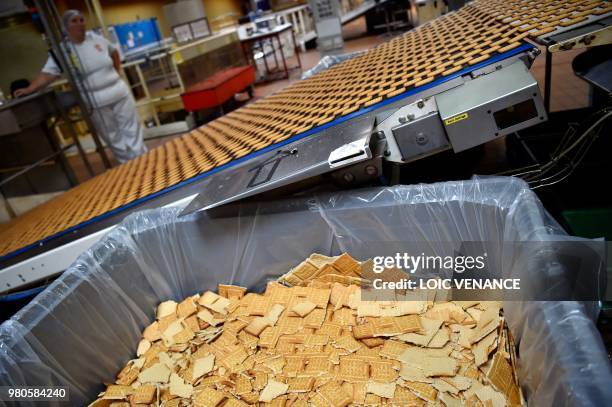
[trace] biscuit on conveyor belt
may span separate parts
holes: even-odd
[[[314,254],[274,282],[269,282],[263,294],[247,293],[245,288],[219,284],[218,293],[208,292],[187,298],[180,302],[164,301],[158,307],[155,321],[144,329],[142,340],[133,346],[137,357],[127,363],[91,406],[237,406],[256,405],[345,407],[349,405],[444,406],[512,406],[525,404],[519,387],[513,339],[505,324],[500,303],[492,301],[409,301],[362,302],[360,283],[371,266],[371,261],[359,262],[346,253],[335,258]]]
[[[252,153],[296,137],[351,114],[357,114],[391,98],[412,92],[420,92],[417,88],[469,69],[519,47],[527,39],[537,40],[539,36],[604,18],[612,13],[612,2],[603,0],[474,0],[455,12],[449,13],[307,79],[295,82],[275,93],[246,105],[168,142],[131,161],[103,173],[14,219],[0,231],[0,257],[13,254],[24,248],[30,248],[71,229],[81,227],[106,215],[126,209],[135,202],[147,200],[180,184],[205,176],[215,169],[239,160]],[[339,274],[329,274],[324,281],[352,283],[350,271],[337,263]],[[308,265],[301,275],[312,269]]]

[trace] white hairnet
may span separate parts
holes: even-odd
[[[64,12],[64,13],[62,17],[62,22],[65,29],[67,29],[71,18],[75,16],[81,15],[82,17],[82,12],[78,10],[74,9],[69,9]]]

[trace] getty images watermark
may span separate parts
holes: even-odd
[[[391,270],[396,270],[414,275],[417,271],[425,273],[429,271],[444,272],[450,272],[459,275],[465,272],[484,270],[487,266],[487,253],[477,256],[466,256],[462,255],[452,256],[426,255],[422,253],[416,256],[406,253],[397,253],[393,256],[377,256],[373,258],[372,272],[376,274],[387,273]],[[371,286],[375,289],[407,290],[422,289],[437,290],[441,289],[448,290],[454,289],[465,290],[520,290],[520,278],[464,278],[464,276],[452,278],[442,278],[438,277],[426,279],[395,278],[393,282],[382,278],[374,278]]]
[[[425,241],[416,240],[394,241],[365,241],[357,243],[350,249],[359,254],[364,261],[361,286],[362,300],[412,301],[416,298],[443,298],[449,300],[483,301],[490,300],[529,301],[612,301],[612,286],[607,277],[607,265],[612,264],[612,245],[602,240],[572,240],[510,241]]]

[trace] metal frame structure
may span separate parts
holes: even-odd
[[[361,174],[368,174],[368,178],[382,175],[381,159],[404,162],[393,147],[389,148],[385,137],[376,137],[376,127],[395,112],[409,105],[457,87],[474,78],[496,71],[521,60],[529,66],[537,54],[537,49],[526,43],[513,50],[382,102],[258,151],[147,197],[115,210],[46,240],[43,244],[25,249],[12,258],[7,266],[0,271],[0,292],[24,285],[59,274],[82,252],[131,212],[144,209],[165,206],[186,207],[185,213],[218,205],[328,173],[348,183],[359,178]],[[208,192],[193,199],[202,189]]]
[[[288,22],[292,24],[295,38],[302,52],[306,52],[306,43],[318,37],[315,28],[311,10],[309,4],[304,4],[275,12],[276,15],[281,17],[284,22]],[[363,3],[351,10],[347,11],[340,9],[340,18],[341,24],[345,24],[361,16],[367,12],[380,5],[386,1],[365,0]]]
[[[544,104],[547,112],[550,112],[550,103],[552,84],[552,62],[554,53],[593,46],[603,45],[612,43],[612,17],[608,17],[600,20],[594,20],[589,18],[581,24],[570,28],[558,29],[537,39],[537,42],[546,47],[545,56]]]

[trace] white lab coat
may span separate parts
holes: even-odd
[[[129,160],[144,153],[146,149],[143,142],[143,129],[138,117],[134,100],[128,87],[114,68],[111,53],[116,50],[115,46],[101,36],[88,31],[85,39],[81,44],[66,43],[65,47],[71,64],[77,76],[81,79],[83,88],[79,90],[93,109],[92,120],[97,131],[111,149],[116,159],[121,163]],[[53,57],[50,55],[42,71],[54,75],[61,75],[62,71]]]

